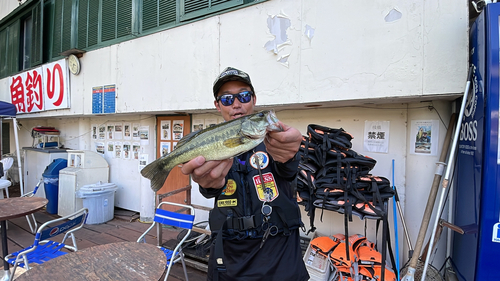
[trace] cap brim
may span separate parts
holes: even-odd
[[[247,80],[239,76],[235,75],[231,75],[222,78],[217,81],[213,87],[213,89],[214,97],[217,98],[218,93],[223,84],[230,81],[239,81],[244,83],[250,86],[253,92],[254,92],[253,86],[250,84],[249,84]]]

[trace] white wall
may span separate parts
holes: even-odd
[[[31,129],[36,126],[51,126],[56,128],[61,132],[60,141],[64,148],[80,150],[90,150],[96,152],[96,143],[101,142],[107,146],[108,142],[118,141],[123,143],[126,142],[140,142],[136,140],[117,139],[93,140],[91,130],[93,125],[124,123],[136,123],[142,126],[149,126],[150,132],[150,140],[148,145],[141,145],[141,153],[149,155],[150,162],[156,157],[155,116],[149,115],[136,115],[132,116],[111,116],[87,118],[70,118],[28,119],[18,120],[22,125],[19,133],[20,143],[20,147],[31,147],[32,143],[31,133]],[[103,157],[108,163],[110,168],[109,181],[117,185],[118,189],[115,196],[115,205],[130,210],[140,212],[141,221],[151,221],[154,216],[155,199],[153,191],[151,190],[149,180],[142,177],[139,172],[139,160],[135,159],[127,159],[117,158],[110,154],[106,153]],[[14,141],[14,133],[11,129],[11,145],[15,150]],[[39,165],[47,165],[51,163],[39,163]]]
[[[16,0],[2,0],[4,1],[0,1],[0,19],[1,19],[7,15],[19,6],[19,2]],[[25,2],[24,0],[23,2]]]
[[[239,67],[250,73],[263,104],[275,106],[294,106],[305,103],[319,103],[332,106],[342,102],[351,105],[369,102],[386,103],[408,98],[419,99],[442,96],[456,95],[462,91],[467,72],[468,28],[467,2],[450,0],[429,3],[418,1],[347,1],[306,0],[298,1],[272,0],[119,44],[85,53],[81,59],[82,71],[80,75],[71,77],[71,109],[29,115],[31,117],[91,114],[91,91],[94,86],[117,84],[117,113],[154,112],[168,113],[211,109],[211,86],[216,75],[227,66]],[[290,23],[281,29],[282,35],[277,38],[271,32],[268,22],[278,18]],[[7,78],[0,80],[0,100],[10,100],[8,82]],[[305,36],[306,25],[314,29],[314,37]],[[275,52],[264,46],[277,43]],[[393,19],[386,18],[391,13],[401,17]]]

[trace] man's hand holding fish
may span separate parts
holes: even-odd
[[[212,188],[219,189],[225,186],[225,178],[227,174],[233,163],[233,159],[206,161],[203,156],[199,156],[184,164],[181,169],[182,173],[186,174],[191,174],[192,179],[200,185],[206,188]]]
[[[264,140],[265,145],[268,152],[275,161],[282,163],[286,162],[294,157],[298,151],[302,139],[302,135],[297,129],[284,124],[280,121],[279,123],[283,129],[283,131],[272,131],[268,132]]]

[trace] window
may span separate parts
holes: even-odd
[[[176,26],[223,11],[261,2],[267,0],[32,0],[25,3],[4,18],[0,20],[0,78],[6,77],[22,70],[36,66],[46,62],[59,59],[62,53],[72,49],[87,50],[106,46]]]
[[[22,53],[22,68],[20,69],[26,69],[30,67],[31,67],[31,55],[32,33],[32,17],[30,16],[23,20],[23,25],[21,37],[23,41],[21,55]]]
[[[181,3],[181,15],[180,20],[183,21],[196,18],[202,16],[220,11],[226,9],[239,5],[243,4],[243,0],[182,0]]]
[[[177,9],[176,0],[143,0],[142,5],[142,30],[145,31],[161,26],[170,26],[174,25],[177,21],[177,17],[176,13]]]
[[[97,45],[100,43],[110,41],[137,33],[133,25],[133,8],[137,0],[80,0],[77,5],[76,20],[75,24],[77,27],[75,37],[77,40],[75,47],[79,49],[83,49]]]
[[[19,57],[19,40],[20,22],[16,21],[11,24],[4,29],[0,33],[5,34],[4,36],[0,36],[0,38],[3,37],[7,40],[4,41],[0,40],[0,43],[4,48],[3,52],[0,55],[2,57],[1,66],[1,72],[2,76],[19,70],[19,63],[18,65]]]
[[[78,20],[77,49],[84,49],[92,46],[97,45],[99,32],[98,33],[99,11],[99,1],[80,0],[78,4]]]
[[[25,69],[38,65],[42,63],[42,42],[41,33],[42,35],[41,16],[42,10],[41,2],[30,2],[26,10],[19,10],[16,18],[12,18],[2,19],[0,26],[0,78],[4,77]]]
[[[72,20],[72,0],[55,0],[52,7],[54,11],[53,14],[52,46],[51,58],[59,57],[62,52],[70,49],[75,47],[71,40]]]
[[[159,27],[175,26],[181,22],[191,20],[244,4],[244,0],[160,0],[143,0],[141,9],[142,11],[142,31],[147,31]],[[177,7],[177,3],[179,3],[179,7]]]
[[[102,30],[101,28],[102,40],[103,42],[114,39],[119,38],[132,34],[132,0],[102,0]]]

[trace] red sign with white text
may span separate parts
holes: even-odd
[[[36,112],[57,109],[69,108],[69,79],[66,58],[58,61],[46,64],[41,67],[30,70],[9,78],[9,87],[11,98],[11,103],[16,106],[18,114]]]

